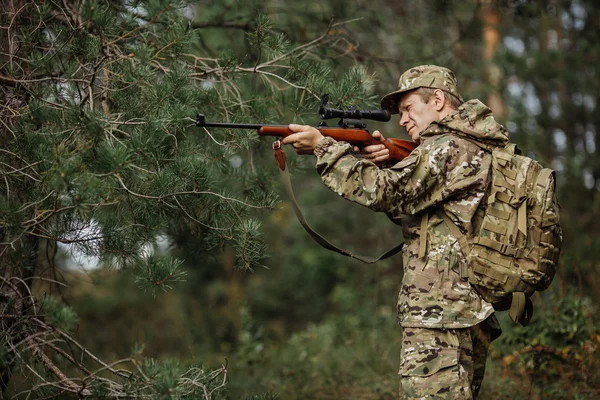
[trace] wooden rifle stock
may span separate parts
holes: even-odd
[[[329,127],[315,127],[320,131],[323,136],[331,137],[337,141],[342,141],[361,147],[378,144],[383,144],[389,150],[390,154],[389,161],[395,163],[399,162],[406,157],[416,148],[416,144],[410,141],[392,138],[387,139],[383,142],[375,139],[366,129]],[[268,136],[285,137],[294,133],[285,125],[263,125],[258,130],[259,136]]]

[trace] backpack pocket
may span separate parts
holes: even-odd
[[[520,285],[521,277],[520,271],[515,265],[515,258],[502,254],[495,250],[481,245],[474,244],[468,259],[469,268],[468,272],[471,283],[485,300],[493,304],[502,301],[508,293],[521,289]]]

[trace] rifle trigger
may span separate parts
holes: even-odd
[[[274,142],[272,146],[273,146],[273,150],[277,150],[281,149],[282,145],[281,147],[281,142],[282,141],[278,140]]]

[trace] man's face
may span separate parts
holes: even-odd
[[[440,114],[436,111],[434,99],[430,99],[429,103],[424,103],[420,95],[413,91],[405,94],[401,97],[399,104],[399,112],[401,116],[400,121],[400,125],[404,127],[411,138],[417,145],[420,141],[420,133],[428,127],[430,123],[436,121],[439,115]]]

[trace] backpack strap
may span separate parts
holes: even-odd
[[[420,259],[425,257],[427,244],[427,230],[429,218],[429,212],[426,210],[423,214],[421,219],[420,232],[419,252],[418,257]]]
[[[532,301],[528,298],[526,298],[525,293],[521,292],[513,292],[512,295],[511,304],[509,312],[509,316],[515,323],[519,323],[523,326],[527,326],[532,318],[533,312],[533,305]]]
[[[527,237],[527,202],[524,200],[521,204],[518,210],[518,231],[519,231],[523,234],[526,239]]]

